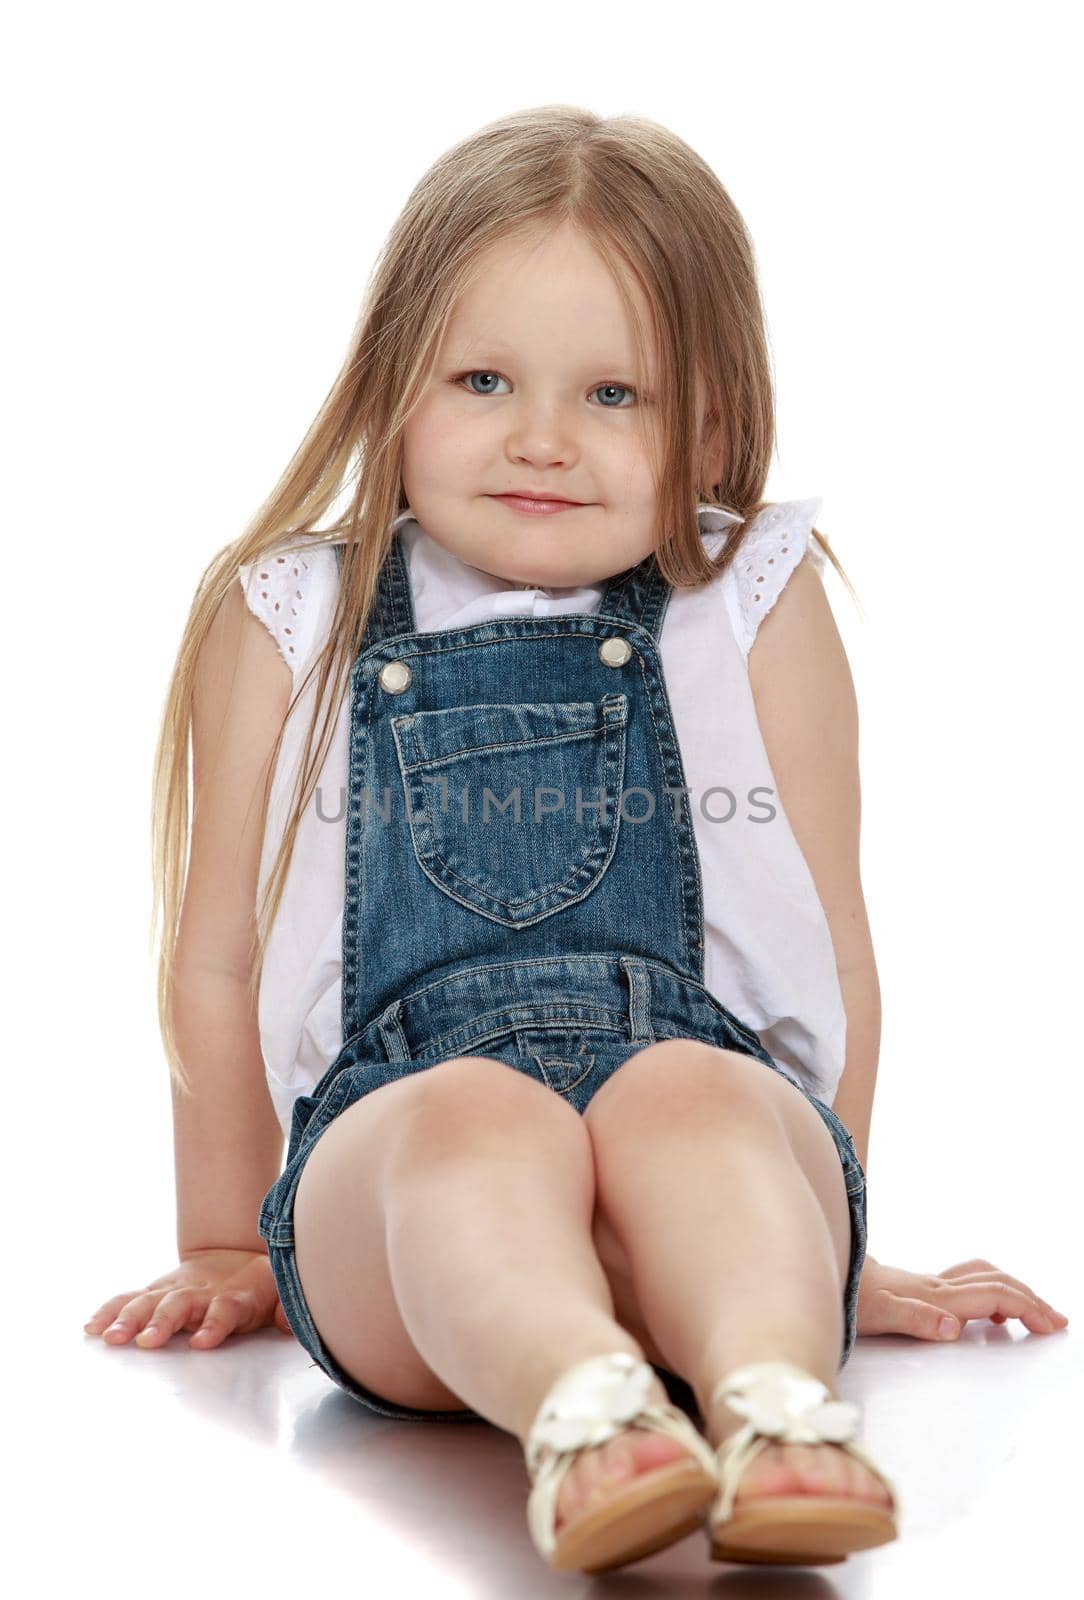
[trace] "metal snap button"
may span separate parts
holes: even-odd
[[[408,687],[412,680],[412,672],[410,667],[404,662],[396,660],[386,663],[379,673],[379,681],[382,687],[389,693],[396,694],[400,693]]]
[[[599,648],[600,659],[608,666],[619,666],[625,664],[633,653],[631,647],[626,639],[612,636],[603,641]]]

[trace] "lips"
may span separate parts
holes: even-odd
[[[551,518],[575,509],[583,509],[582,503],[553,498],[541,499],[508,494],[493,497],[508,510],[514,514],[534,518]]]
[[[509,490],[493,496],[495,498],[505,498],[534,501],[545,503],[558,503],[576,506],[585,504],[557,494],[528,491]]]

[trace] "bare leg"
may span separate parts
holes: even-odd
[[[675,1095],[671,1081],[671,1113],[654,1093],[612,1102],[615,1113],[607,1118],[600,1091],[597,1123],[592,1126],[600,1202],[626,1253],[642,1317],[668,1367],[684,1376],[694,1391],[711,1442],[717,1446],[745,1421],[725,1405],[710,1408],[709,1394],[724,1374],[747,1362],[777,1359],[796,1363],[823,1381],[832,1396],[843,1335],[841,1239],[834,1239],[823,1209],[772,1105],[750,1094]],[[889,1499],[878,1479],[838,1445],[769,1446],[745,1469],[738,1494],[801,1492],[808,1489]],[[837,1184],[835,1223],[849,1228],[841,1171],[834,1151],[827,1151],[823,1184]]]
[[[498,1064],[464,1058],[433,1068],[429,1084],[389,1156],[386,1184],[388,1266],[400,1315],[419,1354],[438,1377],[475,1411],[524,1441],[546,1392],[565,1368],[594,1355],[623,1350],[643,1360],[645,1351],[614,1319],[611,1291],[593,1243],[594,1171],[591,1144],[579,1115],[547,1089]],[[559,1521],[568,1518],[622,1478],[678,1459],[683,1446],[659,1434],[627,1429],[607,1444],[584,1452],[566,1478],[558,1501]],[[656,1377],[652,1400],[666,1402],[666,1390]]]

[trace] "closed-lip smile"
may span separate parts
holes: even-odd
[[[507,491],[503,491],[493,497],[498,498],[513,498],[534,500],[546,502],[558,502],[573,505],[582,505],[583,503],[557,493],[524,489],[514,489]]]

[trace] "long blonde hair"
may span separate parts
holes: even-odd
[[[205,636],[240,567],[321,537],[345,543],[338,599],[325,644],[292,698],[272,752],[269,773],[273,773],[287,719],[315,673],[315,700],[284,838],[259,897],[251,987],[256,994],[270,930],[277,913],[300,819],[318,781],[368,617],[396,515],[407,507],[401,483],[402,429],[426,391],[454,305],[491,245],[569,222],[584,233],[607,263],[626,307],[642,363],[647,343],[625,275],[636,280],[649,305],[658,366],[655,396],[663,450],[656,462],[659,569],[675,587],[698,587],[717,578],[735,559],[762,497],[775,444],[774,392],[752,243],[737,209],[712,169],[676,135],[651,120],[629,116],[602,118],[578,106],[550,105],[524,110],[490,123],[443,154],[418,182],[378,255],[344,363],[322,407],[273,491],[241,535],[212,559],[199,580],[169,686],[153,769],[151,946],[159,913],[163,924],[158,970],[159,1021],[171,1076],[180,1091],[188,1091],[172,1022],[175,959],[189,843],[189,749],[197,662]],[[741,516],[714,560],[703,545],[696,507],[707,500]],[[722,460],[722,479],[714,485],[699,482],[707,452],[696,409],[702,383],[708,437]],[[346,511],[323,529],[314,526],[344,492],[351,493]],[[851,593],[854,589],[823,535],[812,532]],[[259,799],[265,819],[270,776]]]

